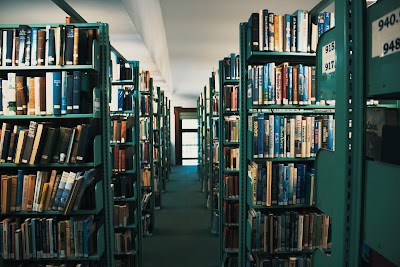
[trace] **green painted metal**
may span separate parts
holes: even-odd
[[[377,162],[367,161],[366,168],[364,210],[364,230],[363,237],[366,244],[388,259],[398,267],[400,264],[400,255],[398,252],[398,240],[400,236],[400,231],[398,225],[400,218],[399,213],[395,211],[398,210],[396,203],[398,203],[398,189],[400,185],[400,181],[399,176],[400,170],[399,166]]]
[[[366,30],[367,36],[366,47],[367,79],[367,83],[368,97],[377,97],[380,99],[399,99],[400,91],[396,77],[398,76],[398,63],[400,60],[400,54],[398,53],[389,54],[385,55],[382,47],[377,48],[380,52],[379,57],[372,53],[373,48],[374,38],[378,39],[379,28],[376,24],[376,29],[372,27],[373,22],[386,15],[391,13],[400,7],[400,3],[397,1],[380,1],[368,8],[367,23]],[[400,14],[395,13],[396,19],[396,24],[398,23]],[[377,41],[377,46],[382,44]],[[382,31],[386,30],[384,26]],[[375,32],[376,36],[372,33]]]

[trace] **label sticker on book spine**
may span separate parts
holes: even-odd
[[[398,8],[390,12],[380,18],[376,20],[372,23],[372,58],[379,57],[384,57],[389,55],[400,51],[400,8]]]
[[[335,41],[334,41],[322,47],[322,73],[324,74],[328,74],[336,71],[336,56]]]

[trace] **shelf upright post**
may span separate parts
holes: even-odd
[[[223,127],[225,123],[224,116],[224,106],[223,104],[225,93],[223,85],[223,64],[221,59],[219,62],[220,91],[219,104],[219,120],[220,124],[219,131],[219,152],[220,158],[219,175],[218,180],[219,178],[219,199],[220,197],[219,206],[219,212],[220,210],[219,217],[219,244],[220,242],[219,248],[220,266],[223,266],[224,258],[224,252],[223,254],[224,246],[224,232],[223,234],[224,227],[224,223],[225,213],[223,204],[224,194],[223,171],[225,167],[223,150],[224,144],[224,138],[225,134],[223,130]]]

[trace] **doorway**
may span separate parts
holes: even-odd
[[[189,108],[175,107],[174,111],[175,115],[175,129],[176,159],[176,165],[198,165],[198,139],[197,130],[198,126],[197,115],[197,108]]]

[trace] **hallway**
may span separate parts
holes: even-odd
[[[217,267],[219,258],[218,252],[219,238],[211,236],[209,228],[210,212],[205,206],[205,195],[200,190],[200,184],[197,172],[197,166],[174,166],[170,175],[170,179],[167,185],[167,190],[163,195],[162,210],[156,210],[156,228],[152,236],[143,238],[143,251],[144,267]]]

